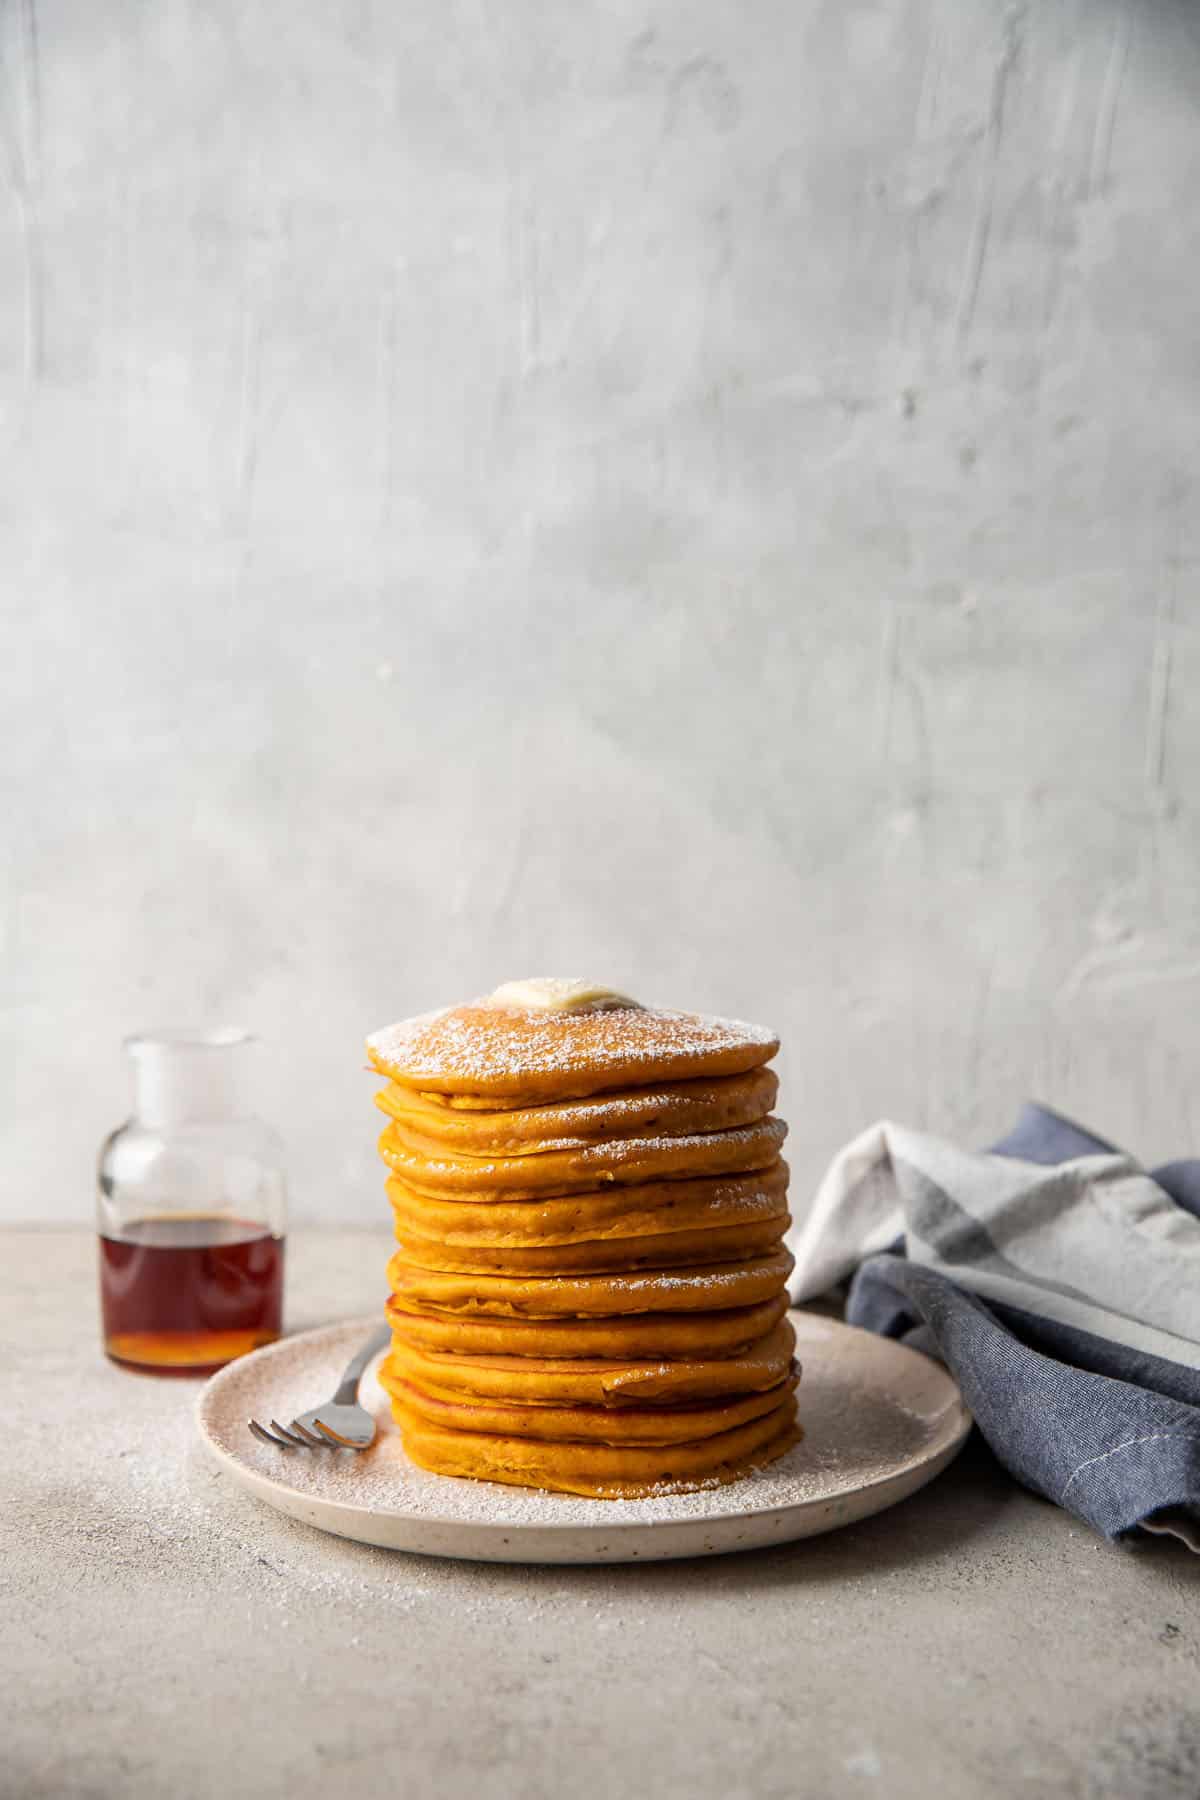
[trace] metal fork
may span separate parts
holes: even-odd
[[[299,1448],[367,1450],[373,1443],[377,1428],[375,1418],[357,1400],[358,1389],[364,1372],[371,1359],[391,1342],[391,1328],[385,1326],[370,1337],[347,1366],[333,1398],[319,1407],[302,1413],[286,1428],[273,1418],[269,1422],[272,1429],[268,1430],[253,1419],[248,1421],[249,1431],[262,1442],[282,1449]]]

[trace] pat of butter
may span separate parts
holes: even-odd
[[[497,988],[484,1003],[487,1007],[498,1010],[535,1011],[560,1013],[601,1011],[622,1008],[638,1008],[639,1003],[609,988],[578,978],[552,978],[542,977],[506,982]]]

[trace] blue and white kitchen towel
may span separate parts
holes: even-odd
[[[801,1303],[854,1274],[845,1315],[850,1322],[916,1345],[949,1365],[983,1434],[999,1459],[1017,1478],[1111,1538],[1136,1529],[1173,1533],[1200,1552],[1200,1161],[1172,1163],[1151,1173],[1114,1147],[1040,1106],[1028,1105],[1013,1132],[990,1152],[974,1153],[888,1122],[872,1126],[842,1150],[825,1176],[809,1214],[789,1240],[797,1262],[791,1293]]]

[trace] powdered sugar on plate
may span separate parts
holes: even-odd
[[[880,1509],[935,1475],[961,1443],[970,1424],[953,1381],[939,1365],[887,1340],[803,1314],[794,1315],[804,1371],[798,1399],[806,1439],[777,1462],[734,1483],[682,1494],[669,1492],[635,1500],[604,1501],[434,1475],[409,1463],[371,1369],[361,1394],[380,1422],[378,1441],[369,1453],[277,1451],[259,1444],[247,1430],[248,1418],[289,1420],[333,1390],[341,1369],[378,1320],[361,1320],[283,1341],[229,1366],[206,1386],[197,1409],[200,1436],[227,1472],[280,1509],[342,1535],[404,1548],[493,1560],[593,1561],[703,1553],[804,1536]]]

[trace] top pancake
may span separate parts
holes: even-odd
[[[779,1048],[778,1040],[767,1028],[729,1019],[628,1005],[610,1006],[596,1010],[562,1011],[497,1006],[479,1001],[402,1021],[376,1032],[366,1042],[372,1065],[402,1087],[438,1094],[501,1098],[512,1105],[535,1105],[645,1084],[743,1073],[767,1063]]]

